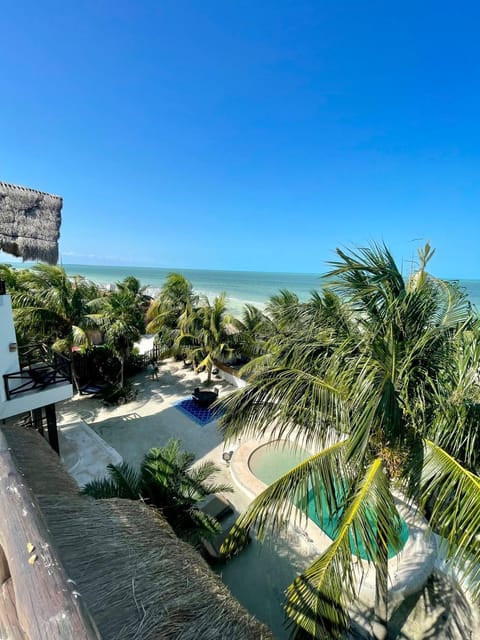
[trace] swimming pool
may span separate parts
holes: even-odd
[[[293,467],[297,465],[311,455],[307,451],[300,448],[295,448],[289,441],[276,441],[259,446],[249,457],[248,464],[251,472],[261,481],[269,485]],[[309,491],[308,517],[314,522],[332,539],[336,536],[342,513],[342,509],[336,514],[329,517],[326,498],[323,494],[321,495],[322,509],[322,517],[316,510],[313,491]],[[368,561],[368,555],[358,536],[350,533],[350,548],[354,554]],[[407,524],[401,519],[399,534],[402,549],[409,536]],[[389,558],[394,557],[399,552],[389,548]]]

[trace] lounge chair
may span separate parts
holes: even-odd
[[[213,517],[220,521],[224,520],[228,516],[234,513],[233,507],[229,501],[220,494],[216,494],[209,497],[204,504],[200,507],[202,511],[208,515]],[[228,532],[230,524],[213,540],[201,539],[202,545],[202,552],[206,560],[212,565],[225,562],[225,558],[220,553],[219,549]]]
[[[220,521],[233,512],[233,508],[230,502],[225,498],[219,494],[211,496],[203,506],[201,506],[201,510],[208,515],[213,517]]]

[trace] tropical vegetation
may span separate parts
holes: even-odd
[[[82,277],[69,278],[62,267],[43,264],[38,264],[30,269],[19,271],[9,277],[15,316],[15,325],[21,343],[34,342],[47,339],[53,349],[67,355],[72,361],[73,380],[78,390],[78,379],[73,358],[74,347],[84,349],[91,345],[91,337],[96,325],[89,308],[90,302],[98,296],[98,287]]]
[[[395,498],[398,491],[424,513],[431,528],[446,540],[449,560],[457,565],[475,597],[480,596],[480,437],[479,406],[480,336],[478,323],[464,294],[455,286],[430,275],[426,268],[433,253],[428,245],[420,252],[418,268],[405,279],[387,248],[381,245],[349,252],[339,250],[325,281],[325,294],[316,294],[304,305],[283,291],[270,307],[270,316],[279,331],[268,340],[268,355],[249,365],[249,385],[226,398],[222,429],[227,440],[250,435],[292,440],[313,454],[269,486],[238,519],[222,548],[226,556],[236,552],[251,529],[261,538],[286,526],[295,506],[307,516],[310,497],[320,518],[337,516],[340,521],[330,546],[287,588],[285,610],[298,637],[340,638],[350,626],[349,610],[358,593],[362,568],[350,549],[351,539],[362,545],[376,573],[375,638],[386,638],[388,619],[388,548],[400,550],[399,519]]]
[[[176,342],[179,347],[184,349],[197,369],[207,369],[207,384],[210,384],[213,369],[217,361],[228,357],[235,352],[235,344],[239,330],[233,317],[227,313],[226,295],[222,294],[214,298],[211,304],[207,298],[202,305],[180,318],[179,323],[180,332]]]
[[[351,553],[351,539],[362,545],[376,574],[375,637],[384,638],[388,628],[387,549],[400,549],[396,494],[401,494],[423,513],[431,529],[447,540],[449,561],[456,565],[475,597],[480,595],[480,323],[460,287],[434,277],[427,270],[433,252],[428,245],[419,253],[418,267],[404,277],[386,246],[374,246],[356,251],[338,251],[321,288],[304,303],[293,292],[282,290],[271,298],[264,311],[247,304],[241,319],[230,316],[224,293],[210,301],[195,294],[190,282],[180,274],[170,274],[156,299],[150,300],[136,278],[128,277],[110,293],[79,277],[68,277],[62,268],[42,265],[20,271],[1,264],[0,273],[12,295],[19,343],[41,339],[71,358],[78,388],[75,366],[80,353],[93,354],[91,361],[98,370],[100,361],[117,362],[113,382],[122,386],[134,343],[145,329],[156,334],[161,354],[189,358],[197,369],[205,368],[209,382],[214,368],[221,361],[250,359],[244,370],[249,376],[249,385],[226,398],[222,430],[227,440],[250,435],[291,439],[314,454],[273,483],[239,519],[223,546],[225,555],[235,554],[253,529],[260,540],[286,526],[295,507],[307,515],[307,497],[312,498],[318,517],[337,517],[340,521],[331,544],[287,590],[285,608],[297,637],[338,638],[350,627],[350,605],[358,594],[360,566]],[[192,455],[180,453],[178,444],[148,452],[138,473],[126,465],[110,468],[111,478],[93,489],[110,495],[141,498],[162,509],[178,534],[197,541],[215,534],[219,527],[197,510],[198,500],[219,487],[209,484],[210,467],[199,476],[190,469]],[[102,339],[102,348],[91,349],[93,337]]]
[[[192,285],[183,275],[173,272],[168,274],[166,280],[157,297],[151,303],[147,311],[147,322],[146,331],[156,334],[158,343],[166,355],[181,355],[181,350],[178,349],[179,323],[183,321],[193,313],[198,303],[199,298],[193,291]]]
[[[120,465],[108,465],[109,477],[89,482],[81,492],[98,499],[115,498],[124,498],[134,500],[143,500],[147,504],[160,510],[178,536],[197,547],[202,547],[202,540],[212,540],[221,530],[221,525],[216,519],[199,509],[198,505],[209,496],[218,492],[227,492],[232,490],[230,486],[213,482],[212,478],[219,470],[210,460],[194,466],[195,454],[182,451],[178,440],[170,440],[165,447],[151,449],[144,457],[139,470],[125,462]]]
[[[91,303],[91,308],[96,311],[92,316],[101,330],[106,344],[117,357],[120,363],[120,370],[118,384],[121,389],[124,385],[124,371],[125,363],[133,348],[134,342],[140,339],[145,329],[145,316],[142,308],[144,300],[141,292],[137,286],[131,287],[125,281],[117,286],[117,289],[106,296],[99,297]]]

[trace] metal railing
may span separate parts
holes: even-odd
[[[152,349],[148,351],[143,354],[138,356],[142,361],[142,362],[145,367],[149,364],[161,360],[164,356],[167,351],[166,347],[160,344],[155,344]]]
[[[35,390],[42,390],[53,385],[61,383],[72,383],[71,363],[69,359],[44,344],[37,344],[19,348],[20,371],[3,375],[7,401],[22,394]]]

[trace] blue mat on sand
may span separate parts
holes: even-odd
[[[214,420],[219,418],[222,414],[222,412],[218,410],[215,411],[209,408],[202,407],[193,399],[189,398],[177,402],[174,406],[185,414],[200,426],[204,426]]]

